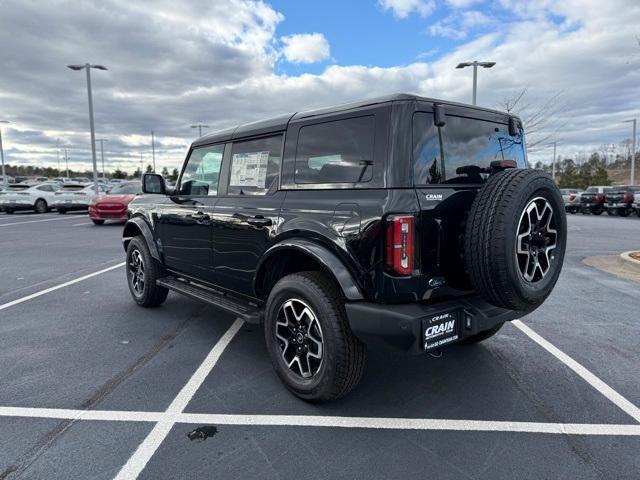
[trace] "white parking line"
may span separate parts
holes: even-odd
[[[0,417],[63,419],[90,421],[139,422],[158,424],[143,443],[148,442],[146,449],[146,463],[153,453],[148,450],[149,445],[155,445],[154,452],[174,424],[257,426],[281,426],[370,429],[456,431],[501,432],[599,436],[640,436],[640,425],[630,424],[594,424],[494,421],[456,419],[400,418],[305,415],[259,415],[213,414],[157,412],[60,409],[13,407],[0,407]],[[138,469],[125,472],[129,476],[125,477],[121,469],[120,478],[133,478],[140,473],[144,465]]]
[[[82,222],[84,223],[73,224],[72,227],[84,226],[88,226],[91,225],[91,224],[87,222]]]
[[[21,221],[17,222],[7,223],[0,224],[0,227],[4,227],[9,226],[26,224],[33,223],[45,222],[61,220],[66,220],[73,219],[73,217],[64,217],[62,218],[52,218],[35,220]]]
[[[520,330],[532,340],[538,344],[567,366],[608,399],[630,416],[640,423],[640,409],[572,358],[553,345],[519,320],[515,320],[511,323]]]
[[[123,262],[106,268],[77,278],[52,287],[48,288],[6,303],[0,305],[0,311],[19,304],[29,300],[74,284],[107,272],[118,268],[124,266],[127,262]]]
[[[188,403],[216,364],[222,354],[244,323],[241,319],[236,319],[230,327],[212,349],[198,369],[169,406],[165,413],[169,418],[159,421],[119,472],[115,479],[128,479],[137,478],[176,422],[175,419],[181,414]]]

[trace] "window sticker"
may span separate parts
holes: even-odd
[[[234,186],[247,187],[265,188],[266,184],[266,178],[269,155],[269,151],[255,152],[233,154],[232,159],[230,185]]]

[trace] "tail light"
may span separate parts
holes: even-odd
[[[633,201],[633,197],[631,194],[627,193],[625,193],[623,197],[623,202],[625,203],[629,203]]]
[[[576,199],[576,195],[575,194],[571,194],[569,197],[570,202],[571,201],[574,201]]]
[[[598,194],[595,196],[595,200],[596,202],[600,202],[604,200],[604,196],[600,194]]]
[[[415,218],[410,215],[394,215],[387,218],[386,233],[386,265],[388,270],[400,275],[410,275],[414,267],[415,245]]]

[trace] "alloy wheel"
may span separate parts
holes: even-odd
[[[557,245],[558,236],[553,209],[549,202],[544,197],[535,197],[525,208],[520,218],[516,240],[516,258],[521,276],[526,282],[535,283],[544,279],[549,271],[554,260],[554,255],[553,251]]]
[[[324,353],[323,334],[322,329],[316,315],[308,305],[299,299],[289,299],[283,303],[279,310],[275,327],[275,335],[279,344],[283,361],[292,372],[306,379],[313,377],[321,368]]]
[[[131,253],[129,261],[129,272],[130,282],[133,289],[137,295],[142,295],[144,288],[145,277],[144,272],[144,264],[141,253],[138,249],[134,249]]]

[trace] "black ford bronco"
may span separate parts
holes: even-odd
[[[364,370],[367,340],[378,336],[397,348],[414,353],[434,351],[454,343],[472,344],[491,337],[507,322],[537,308],[552,291],[562,267],[566,242],[566,218],[561,194],[547,174],[527,168],[525,141],[520,119],[497,111],[408,95],[396,95],[364,102],[299,113],[240,126],[204,136],[192,144],[175,189],[168,189],[160,175],[148,174],[143,177],[143,194],[129,204],[129,219],[123,231],[128,283],[133,299],[144,308],[161,305],[170,290],[214,305],[252,323],[263,323],[267,349],[278,376],[294,394],[309,401],[328,401],[347,394],[358,382]]]

